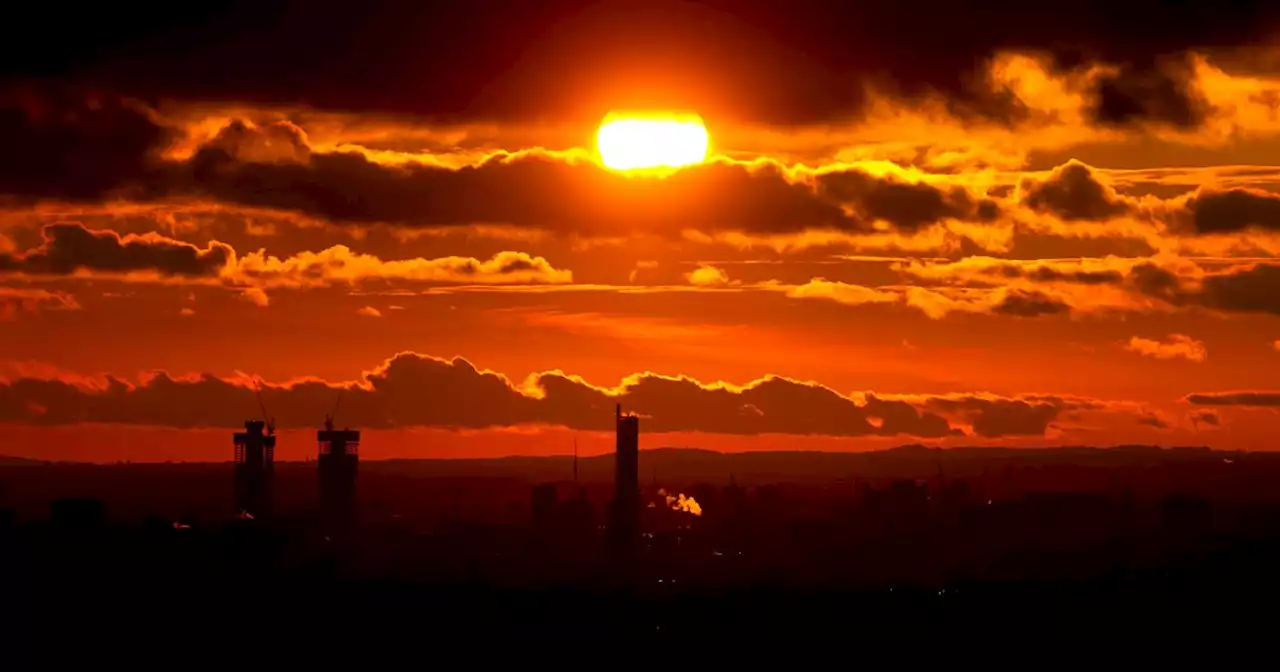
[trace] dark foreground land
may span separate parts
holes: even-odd
[[[13,464],[0,468],[0,590],[7,610],[33,631],[179,638],[260,624],[275,638],[341,631],[344,637],[432,636],[436,638],[514,635],[668,637],[813,635],[847,638],[985,637],[1088,638],[1267,636],[1280,592],[1280,459],[1269,455],[1141,448],[1017,451],[974,449],[941,452],[911,447],[867,455],[722,455],[697,451],[653,451],[643,454],[646,496],[642,535],[629,553],[607,544],[608,457],[583,461],[576,484],[567,459],[372,463],[362,465],[359,508],[349,520],[324,520],[316,514],[314,465],[285,463],[277,468],[275,515],[247,521],[231,515],[229,465],[83,465]]]

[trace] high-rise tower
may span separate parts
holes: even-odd
[[[640,500],[638,458],[639,434],[639,417],[633,414],[624,414],[619,403],[616,409],[615,486],[615,494],[611,509],[610,534],[616,546],[627,548],[634,544],[639,535]]]
[[[263,420],[249,420],[244,423],[245,431],[234,433],[235,506],[240,515],[256,518],[270,515],[272,501],[271,484],[274,467],[274,450],[276,443],[273,424]]]
[[[319,492],[322,512],[329,521],[345,520],[354,510],[355,492],[358,469],[360,434],[358,430],[344,429],[340,430],[334,429],[333,415],[326,417],[325,429],[317,432]]]

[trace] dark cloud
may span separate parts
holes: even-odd
[[[1239,45],[1270,37],[1278,9],[1265,3],[1139,0],[1120,3],[1096,0],[1034,5],[1013,0],[978,3],[859,3],[804,0],[798,2],[545,0],[539,3],[491,0],[463,3],[411,3],[400,0],[374,0],[332,8],[298,0],[231,1],[155,10],[149,7],[79,8],[72,23],[58,5],[27,7],[23,37],[0,46],[0,75],[60,77],[153,97],[299,103],[334,109],[374,109],[447,118],[484,119],[546,119],[597,115],[609,107],[660,106],[712,110],[769,123],[810,123],[846,119],[860,111],[867,81],[907,98],[938,92],[945,94],[953,111],[997,119],[1017,117],[1017,102],[991,91],[975,73],[994,51],[1008,48],[1047,50],[1065,70],[1086,59],[1119,64],[1123,75],[1104,82],[1097,94],[1100,119],[1122,121],[1140,116],[1175,121],[1182,118],[1176,87],[1159,79],[1169,66],[1155,57],[1198,46]]]
[[[978,409],[972,419],[973,431],[980,436],[989,437],[998,437],[1014,435],[1044,435],[1050,424],[1060,413],[1062,409],[1046,404],[1033,404],[1021,401],[993,402],[985,401],[977,402]]]
[[[824,174],[819,177],[819,193],[830,197],[834,202],[852,204],[865,220],[884,220],[904,230],[912,230],[936,223],[944,219],[994,219],[998,214],[998,207],[993,201],[983,200],[980,205],[967,190],[958,187],[942,189],[921,183],[908,183],[890,179],[876,177],[857,171],[844,171]]]
[[[1116,270],[1090,271],[1074,269],[1065,270],[1046,265],[1033,265],[1028,269],[1026,265],[1004,267],[1004,271],[1007,276],[1011,272],[1018,274],[1010,277],[1024,277],[1039,282],[1070,282],[1089,285],[1118,284],[1123,280],[1123,274]]]
[[[1057,168],[1043,181],[1027,180],[1021,185],[1022,199],[1027,206],[1039,211],[1051,213],[1065,220],[1102,220],[1128,213],[1130,205],[1110,187],[1098,181],[1090,167],[1072,159],[1067,163]]]
[[[156,164],[156,151],[167,143],[171,137],[168,131],[153,121],[147,109],[139,104],[114,97],[52,90],[43,86],[38,93],[23,90],[0,92],[0,184],[0,193],[25,199],[97,200],[120,193],[149,174]]]
[[[444,360],[404,352],[366,375],[362,386],[349,388],[343,400],[343,422],[369,428],[418,426],[481,428],[540,423],[592,430],[610,429],[615,402],[641,415],[645,432],[698,431],[733,434],[779,433],[842,436],[904,435],[938,438],[956,433],[943,418],[896,401],[872,400],[862,405],[823,386],[766,376],[741,389],[702,385],[690,379],[640,374],[627,379],[617,397],[560,373],[544,373],[533,380],[538,392],[521,389],[499,374],[478,370],[464,359]],[[257,412],[254,392],[245,380],[238,382],[207,376],[179,378],[161,372],[136,385],[108,377],[91,388],[76,380],[22,378],[0,385],[0,420],[53,424],[101,422],[187,427],[205,426],[232,427]],[[333,402],[337,388],[322,382],[308,381],[284,386],[266,385],[262,397],[281,427],[310,427]]]
[[[62,223],[43,227],[43,245],[20,254],[0,254],[0,272],[65,275],[81,271],[116,273],[148,271],[167,276],[215,277],[236,255],[228,245],[214,241],[204,248],[154,234],[122,236],[112,231],[92,231],[77,223]]]
[[[1280,406],[1280,392],[1270,391],[1234,391],[1230,392],[1202,393],[1189,394],[1184,398],[1187,402],[1198,405],[1219,406],[1239,406],[1272,407]]]
[[[1280,197],[1273,193],[1253,189],[1235,188],[1226,190],[1201,190],[1189,198],[1186,205],[1191,227],[1195,233],[1234,233],[1250,228],[1274,230],[1280,229]]]
[[[1202,425],[1214,427],[1221,426],[1222,422],[1220,415],[1215,411],[1204,409],[1193,411],[1187,414],[1187,418],[1197,430]]]
[[[1037,317],[1047,315],[1070,313],[1071,308],[1068,304],[1061,300],[1033,290],[1011,290],[1004,295],[998,303],[993,306],[992,311],[997,314],[1021,317]]]
[[[1137,422],[1139,425],[1148,426],[1158,429],[1168,429],[1172,426],[1158,414],[1151,412],[1146,412],[1139,416]]]
[[[1028,395],[1020,398],[1006,398],[983,396],[949,396],[929,397],[924,400],[923,407],[945,414],[958,414],[972,427],[975,434],[990,438],[1009,436],[1043,436],[1054,421],[1066,412],[1084,410],[1101,410],[1107,407],[1103,402],[1089,399],[1068,398],[1049,395]]]
[[[386,260],[339,245],[316,252],[306,251],[285,257],[268,256],[264,250],[238,255],[229,245],[213,240],[203,248],[154,233],[122,235],[111,230],[91,230],[78,223],[48,224],[42,231],[43,244],[22,253],[0,253],[0,273],[20,273],[26,275],[64,276],[79,273],[116,276],[139,272],[158,276],[167,283],[176,278],[203,283],[212,279],[231,286],[260,288],[249,295],[264,303],[261,287],[284,287],[301,288],[372,282],[441,284],[556,284],[572,282],[572,272],[557,268],[544,258],[517,251],[501,251],[486,259],[456,256]]]
[[[354,153],[313,153],[307,163],[247,163],[236,161],[222,150],[206,146],[191,160],[190,191],[224,202],[291,210],[342,222],[381,222],[434,227],[467,225],[480,222],[503,223],[524,227],[618,234],[623,231],[677,231],[684,228],[794,231],[809,228],[860,230],[870,226],[844,213],[837,202],[820,198],[810,185],[792,181],[772,163],[750,167],[720,162],[686,169],[664,180],[637,180],[602,170],[590,163],[577,163],[538,153],[498,157],[459,170],[427,165],[385,166]]]
[[[789,232],[810,229],[869,231],[874,220],[882,220],[908,231],[949,218],[972,218],[979,215],[980,204],[962,188],[947,189],[871,175],[856,169],[822,173],[810,180],[788,176],[780,166],[771,163],[737,164],[720,161],[683,170],[663,180],[638,180],[601,170],[589,162],[533,153],[496,157],[477,165],[456,169],[417,164],[390,166],[378,164],[357,153],[311,153],[307,161],[263,163],[236,160],[218,139],[197,153],[191,162],[189,190],[224,202],[292,210],[339,221],[396,223],[427,226],[449,226],[494,221],[528,227],[616,233],[620,230],[677,231],[681,229]],[[238,127],[236,136],[243,145],[246,131]]]
[[[1122,126],[1152,122],[1185,129],[1200,126],[1209,110],[1209,104],[1193,86],[1193,73],[1189,59],[1167,61],[1152,68],[1140,68],[1127,63],[1113,73],[1096,78],[1092,92],[1093,104],[1089,112],[1095,122],[1109,126]]]
[[[637,231],[667,233],[688,229],[777,233],[816,229],[869,232],[877,219],[909,231],[951,217],[992,217],[995,206],[957,187],[942,189],[889,176],[879,177],[855,169],[794,176],[773,162],[742,164],[718,161],[681,171],[663,180],[639,180],[600,169],[588,160],[536,152],[500,156],[459,169],[419,163],[380,164],[357,152],[314,152],[301,129],[286,122],[262,126],[233,121],[185,161],[158,161],[164,135],[143,115],[124,124],[148,124],[153,134],[133,133],[126,127],[122,138],[139,137],[137,141],[80,145],[70,141],[40,147],[38,160],[19,153],[9,175],[0,172],[0,190],[25,199],[118,196],[144,200],[197,197],[229,204],[302,213],[341,223],[386,223],[432,227],[462,226],[477,223],[503,223],[521,227],[611,235]],[[43,114],[60,118],[77,112],[64,106]],[[51,167],[27,173],[25,163],[44,161]],[[111,136],[110,120],[103,120],[102,135]],[[26,129],[0,129],[0,133],[29,133]]]
[[[1154,297],[1171,304],[1178,305],[1186,302],[1185,292],[1182,280],[1178,274],[1155,263],[1149,262],[1144,262],[1134,266],[1129,273],[1129,281],[1139,293]]]
[[[1226,311],[1257,312],[1280,315],[1280,266],[1256,264],[1232,269],[1204,277],[1200,291],[1191,295],[1191,299],[1207,307]]]

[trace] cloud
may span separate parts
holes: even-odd
[[[1039,181],[1028,179],[1020,184],[1021,202],[1034,210],[1051,213],[1065,220],[1105,220],[1125,214],[1130,210],[1130,205],[1116,193],[1112,187],[1100,181],[1090,167],[1076,160],[1072,160],[1054,169],[1046,179]]]
[[[487,428],[537,424],[607,432],[617,402],[640,415],[644,432],[692,431],[734,435],[789,434],[842,437],[901,436],[936,438],[965,435],[966,429],[981,437],[1042,436],[1081,413],[1119,414],[1137,420],[1142,410],[1127,402],[1109,402],[1083,397],[1035,394],[1006,397],[984,393],[939,395],[840,394],[818,383],[768,376],[740,385],[644,372],[625,377],[616,387],[601,387],[560,371],[537,372],[518,384],[497,372],[479,369],[461,357],[449,360],[402,352],[350,382],[327,382],[313,378],[263,385],[262,398],[281,428],[314,426],[340,386],[344,390],[344,416],[352,425],[376,430],[395,427]],[[189,427],[234,427],[259,411],[251,379],[242,374],[227,379],[206,374],[175,376],[160,370],[130,381],[111,375],[91,377],[56,371],[18,371],[0,384],[0,421],[58,425],[93,422]]]
[[[1215,411],[1204,409],[1189,412],[1187,415],[1188,420],[1197,431],[1203,426],[1214,427],[1221,426],[1222,422],[1220,415]]]
[[[358,253],[341,244],[318,252],[303,251],[284,258],[268,255],[263,249],[239,256],[231,246],[214,240],[203,248],[154,233],[121,235],[113,231],[91,230],[75,223],[45,225],[42,245],[21,253],[0,255],[0,273],[17,273],[27,276],[63,276],[75,274],[124,278],[139,281],[155,278],[170,282],[185,280],[239,287],[270,288],[297,288],[369,282],[492,284],[559,284],[572,282],[572,272],[555,268],[546,259],[521,252],[502,251],[485,260],[456,256],[427,259],[384,260],[376,256]]]
[[[370,306],[364,306],[356,311],[357,315],[377,318],[382,317],[382,313],[378,310]]]
[[[1280,392],[1272,391],[1230,391],[1228,392],[1198,393],[1189,394],[1185,397],[1186,401],[1194,405],[1225,406],[1272,407],[1280,406]]]
[[[601,169],[584,154],[537,151],[494,154],[481,162],[457,168],[421,163],[381,164],[358,152],[312,152],[303,163],[259,163],[242,161],[216,146],[206,145],[189,160],[189,190],[196,195],[227,203],[292,211],[349,224],[391,223],[425,227],[465,226],[480,223],[506,224],[526,229],[563,230],[592,235],[614,235],[641,232],[674,234],[686,229],[709,231],[793,232],[814,229],[870,233],[878,221],[910,231],[948,219],[994,216],[994,203],[980,201],[959,185],[944,189],[896,174],[874,175],[854,166],[793,170],[763,159],[745,163],[722,159],[684,169],[662,179],[636,179]]]
[[[635,283],[637,278],[658,267],[659,265],[657,261],[649,260],[641,260],[636,262],[628,277],[629,282]]]
[[[1280,265],[1264,264],[1251,264],[1231,267],[1218,272],[1206,274],[1202,279],[1199,287],[1185,291],[1180,298],[1185,301],[1224,311],[1239,312],[1258,312],[1276,315],[1280,313]]]
[[[1172,334],[1165,339],[1155,340],[1134,336],[1124,345],[1125,349],[1138,354],[1159,359],[1173,359],[1182,358],[1193,362],[1202,363],[1207,359],[1207,352],[1204,343],[1182,334]]]
[[[259,307],[268,307],[270,303],[270,299],[266,292],[260,288],[256,287],[248,287],[240,290],[239,294],[240,298],[253,304]]]
[[[904,286],[870,287],[816,278],[803,285],[786,287],[780,286],[792,298],[831,300],[845,305],[892,304],[902,305],[917,309],[932,319],[942,319],[952,313],[977,313],[1029,318],[1069,313],[1071,308],[1064,300],[1036,290],[1002,287],[992,289]]]
[[[1280,195],[1252,188],[1231,188],[1227,189],[1200,189],[1185,201],[1185,213],[1194,232],[1203,234],[1232,233],[1244,231],[1249,229],[1280,230]]]
[[[195,310],[188,307],[183,307],[179,312],[180,315],[186,317],[195,315]]]
[[[1173,426],[1159,414],[1154,412],[1145,412],[1139,416],[1137,421],[1139,425],[1149,426],[1158,429],[1169,429]]]
[[[1196,88],[1194,63],[1184,55],[1182,59],[1166,59],[1147,68],[1138,68],[1131,64],[1111,68],[1095,77],[1093,83],[1091,113],[1092,120],[1106,126],[1128,126],[1143,122],[1161,124],[1180,129],[1193,129],[1201,125],[1211,111],[1209,103]]]
[[[865,286],[831,281],[820,278],[816,278],[803,285],[787,288],[787,296],[795,298],[818,298],[831,300],[846,305],[857,305],[883,303],[896,303],[902,300],[901,294],[891,291],[884,291]]]
[[[1191,260],[1160,256],[1151,258],[1124,259],[1115,257],[1087,260],[1048,260],[1026,261],[971,257],[958,262],[942,263],[909,262],[896,265],[896,269],[910,276],[960,285],[972,294],[982,288],[1003,287],[1015,291],[1051,291],[1054,298],[1075,312],[1144,312],[1196,307],[1229,313],[1257,313],[1280,314],[1280,265],[1262,262],[1219,266],[1208,269]],[[941,290],[915,288],[923,293]]]
[[[995,314],[1022,317],[1035,317],[1067,313],[1071,310],[1070,306],[1061,299],[1049,296],[1043,292],[1034,290],[1019,290],[1015,289],[1004,292],[995,303],[990,306],[991,312]]]
[[[456,227],[483,224],[512,226],[518,229],[614,236],[641,232],[675,234],[685,230],[783,233],[818,230],[870,233],[882,225],[913,231],[952,219],[991,220],[999,206],[958,184],[937,186],[908,171],[881,167],[874,171],[843,163],[815,169],[762,159],[738,161],[722,158],[683,170],[664,179],[636,179],[601,169],[585,151],[497,151],[457,166],[444,165],[428,155],[399,155],[397,159],[360,146],[340,145],[321,151],[309,145],[306,131],[288,121],[256,123],[234,118],[190,153],[170,152],[179,121],[165,121],[158,113],[131,102],[138,123],[153,129],[150,146],[88,145],[103,155],[80,156],[78,147],[57,145],[45,148],[48,162],[73,162],[83,171],[95,170],[93,184],[66,198],[118,198],[136,202],[198,199],[243,207],[287,211],[346,225],[396,224],[417,227]],[[36,184],[36,179],[62,180],[57,171],[30,176],[16,168],[13,179],[0,181],[0,191],[25,199],[58,198],[59,187]],[[61,101],[39,100],[50,109],[45,116],[61,116],[76,108]],[[0,124],[30,117],[28,111],[1,107]],[[110,135],[113,116],[95,134]],[[190,123],[200,127],[218,121],[217,117]],[[28,124],[12,133],[29,133]],[[117,161],[129,166],[115,171]]]
[[[304,163],[309,159],[311,151],[305,131],[290,121],[280,120],[259,126],[237,119],[231,121],[205,147],[223,152],[239,161],[255,163]]]
[[[975,435],[990,438],[1013,436],[1043,436],[1048,432],[1054,422],[1069,413],[1092,411],[1132,414],[1134,410],[1121,403],[1105,402],[1091,398],[1050,395],[1025,395],[1018,397],[1003,397],[987,394],[952,394],[948,395],[916,395],[906,397],[922,407],[969,425]]]
[[[615,402],[640,414],[645,432],[700,431],[731,434],[811,434],[837,436],[895,436],[943,437],[957,433],[941,417],[901,401],[874,399],[861,403],[818,384],[770,376],[740,386],[646,373],[628,376],[616,388],[602,388],[558,371],[539,373],[519,385],[494,372],[478,369],[464,359],[445,360],[403,352],[345,386],[344,417],[355,426],[374,428],[421,426],[464,428],[484,428],[536,423],[602,431],[610,428]],[[233,427],[258,410],[250,380],[199,375],[178,377],[159,371],[132,383],[110,375],[94,380],[70,375],[14,378],[0,386],[0,420],[60,424],[99,422],[189,427]],[[310,427],[331,403],[336,385],[313,379],[263,386],[262,398],[281,427]]]
[[[386,151],[336,140],[317,147],[304,127],[275,113],[257,111],[258,121],[206,112],[204,117],[166,116],[157,110],[118,101],[84,116],[92,120],[117,107],[154,128],[151,146],[102,146],[100,152],[122,151],[126,170],[103,170],[98,185],[73,198],[24,180],[0,181],[0,191],[23,200],[104,200],[135,203],[202,202],[358,227],[391,224],[419,229],[480,226],[538,235],[569,233],[591,238],[657,234],[675,236],[691,231],[710,236],[740,234],[758,239],[816,232],[845,237],[844,244],[921,237],[923,243],[1007,248],[1014,220],[1026,228],[1054,230],[1053,222],[1021,222],[1024,208],[1079,225],[1059,234],[1115,239],[1118,230],[1083,226],[1123,217],[1135,218],[1125,227],[1158,242],[1162,217],[1191,231],[1215,232],[1272,220],[1274,206],[1262,192],[1205,189],[1193,198],[1145,201],[1119,195],[1108,179],[1082,162],[1068,161],[1043,178],[1023,180],[1011,195],[985,177],[930,174],[884,161],[828,158],[815,168],[744,152],[742,160],[720,157],[662,179],[637,179],[601,169],[586,150],[536,148],[475,153],[456,163],[431,154]],[[14,118],[47,120],[75,115],[76,102],[33,96],[34,104],[0,103]],[[93,166],[115,166],[117,159],[88,161],[69,149],[67,159],[88,170]],[[120,115],[105,115],[102,124],[121,122]],[[908,127],[888,130],[917,135],[922,131]]]
[[[224,276],[228,281],[272,287],[305,287],[338,284],[354,284],[371,280],[431,283],[498,284],[561,284],[572,282],[572,271],[557,269],[545,259],[521,252],[503,251],[486,260],[457,256],[428,259],[384,260],[372,255],[356,253],[346,246],[338,245],[317,253],[301,252],[283,259],[267,255],[262,251],[244,255]]]
[[[1026,260],[1004,259],[974,255],[955,262],[925,262],[913,260],[895,263],[893,269],[918,279],[967,284],[999,284],[1015,279],[1024,279],[1039,283],[1119,284],[1135,264],[1132,260],[1114,257],[1071,260]]]
[[[43,242],[40,246],[19,254],[0,254],[0,272],[12,272],[35,275],[69,275],[81,271],[123,274],[146,272],[166,276],[211,277],[218,275],[235,257],[235,251],[226,245],[214,240],[204,249],[153,233],[121,235],[112,231],[92,231],[77,223],[48,224],[42,229]]]
[[[11,91],[0,91],[0,147],[4,147],[4,156],[0,163],[0,192],[24,199],[98,200],[117,195],[145,194],[147,190],[135,191],[134,187],[150,180],[163,179],[154,173],[158,150],[175,136],[173,132],[156,123],[150,110],[138,102],[118,98],[49,91]]]
[[[55,292],[39,289],[0,287],[0,322],[15,320],[20,314],[38,312],[44,310],[79,310],[80,306],[73,295],[63,292]]]
[[[685,277],[689,283],[698,286],[723,286],[729,284],[730,281],[726,272],[723,270],[714,266],[706,265],[701,265],[695,270],[686,274]]]

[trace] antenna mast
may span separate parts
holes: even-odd
[[[332,412],[326,415],[325,423],[326,429],[331,430],[333,429],[336,418],[336,414],[339,408],[346,388],[340,388],[338,392],[337,398]]]
[[[578,481],[578,444],[576,434],[574,437],[573,468],[573,480],[576,484]]]

